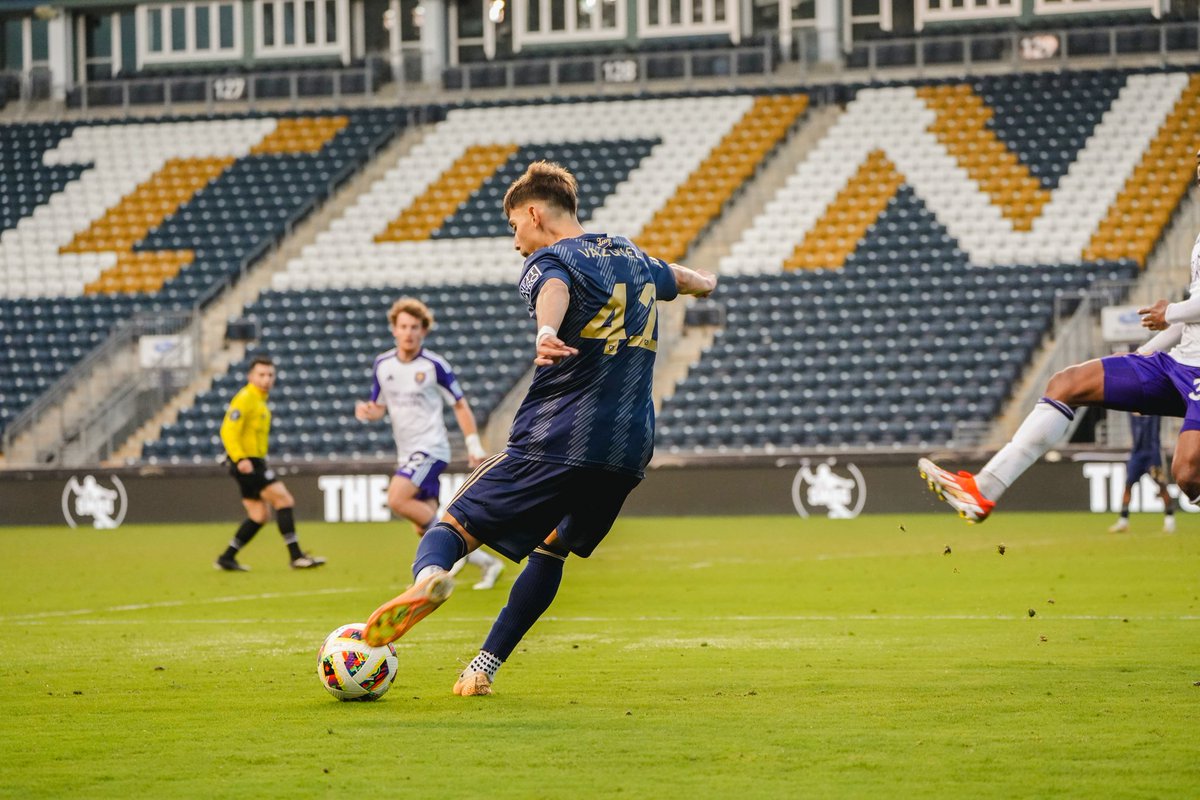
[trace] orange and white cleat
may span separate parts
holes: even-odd
[[[486,672],[479,670],[470,670],[469,668],[462,671],[453,687],[454,694],[460,696],[477,696],[492,695],[491,681]]]
[[[436,609],[449,598],[454,588],[454,578],[447,572],[441,571],[411,586],[404,592],[376,609],[367,620],[364,638],[369,645],[377,647],[388,644],[400,638],[418,622]]]
[[[977,488],[974,475],[964,471],[952,473],[939,467],[929,459],[922,458],[917,462],[921,477],[926,480],[928,487],[941,499],[958,512],[959,516],[972,523],[979,523],[984,521],[995,507],[995,503],[984,497]]]

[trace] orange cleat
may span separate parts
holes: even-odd
[[[455,695],[464,696],[477,696],[492,695],[491,681],[486,672],[464,669],[454,684],[453,691]]]
[[[439,572],[411,586],[404,592],[381,606],[372,613],[366,623],[364,638],[369,645],[378,647],[388,644],[400,638],[418,622],[436,609],[449,598],[454,588],[454,579],[446,572]]]
[[[972,523],[981,523],[987,518],[995,507],[995,503],[984,497],[977,488],[974,476],[970,473],[963,471],[952,473],[939,467],[929,459],[922,458],[917,462],[921,477],[925,479],[930,490],[958,512],[959,516]]]

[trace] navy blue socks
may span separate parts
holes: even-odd
[[[428,529],[420,540],[412,569],[415,578],[423,569],[431,566],[439,567],[448,571],[454,563],[467,554],[467,548],[463,539],[456,530],[447,523],[439,522]]]
[[[507,604],[501,611],[481,649],[503,661],[509,657],[517,644],[551,604],[555,597],[561,581],[564,563],[563,558],[535,550],[529,557],[527,565],[513,584]]]

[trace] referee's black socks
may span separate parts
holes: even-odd
[[[280,532],[288,548],[290,556],[293,560],[303,557],[304,554],[300,548],[295,530],[295,525],[293,511],[291,507],[276,509],[276,521]]]
[[[242,522],[226,550],[220,558],[227,559],[234,559],[241,548],[250,542],[262,527],[262,523],[258,523],[251,519],[247,518]]]

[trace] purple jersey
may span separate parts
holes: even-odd
[[[665,262],[648,256],[626,238],[587,233],[533,252],[526,261],[518,290],[533,314],[540,288],[551,278],[561,279],[570,289],[570,304],[557,336],[579,351],[579,355],[536,370],[530,389],[515,418],[507,450],[520,458],[572,466],[593,467],[641,476],[652,454],[654,434],[652,381],[657,341],[657,301],[674,299],[678,293],[673,273]]]

